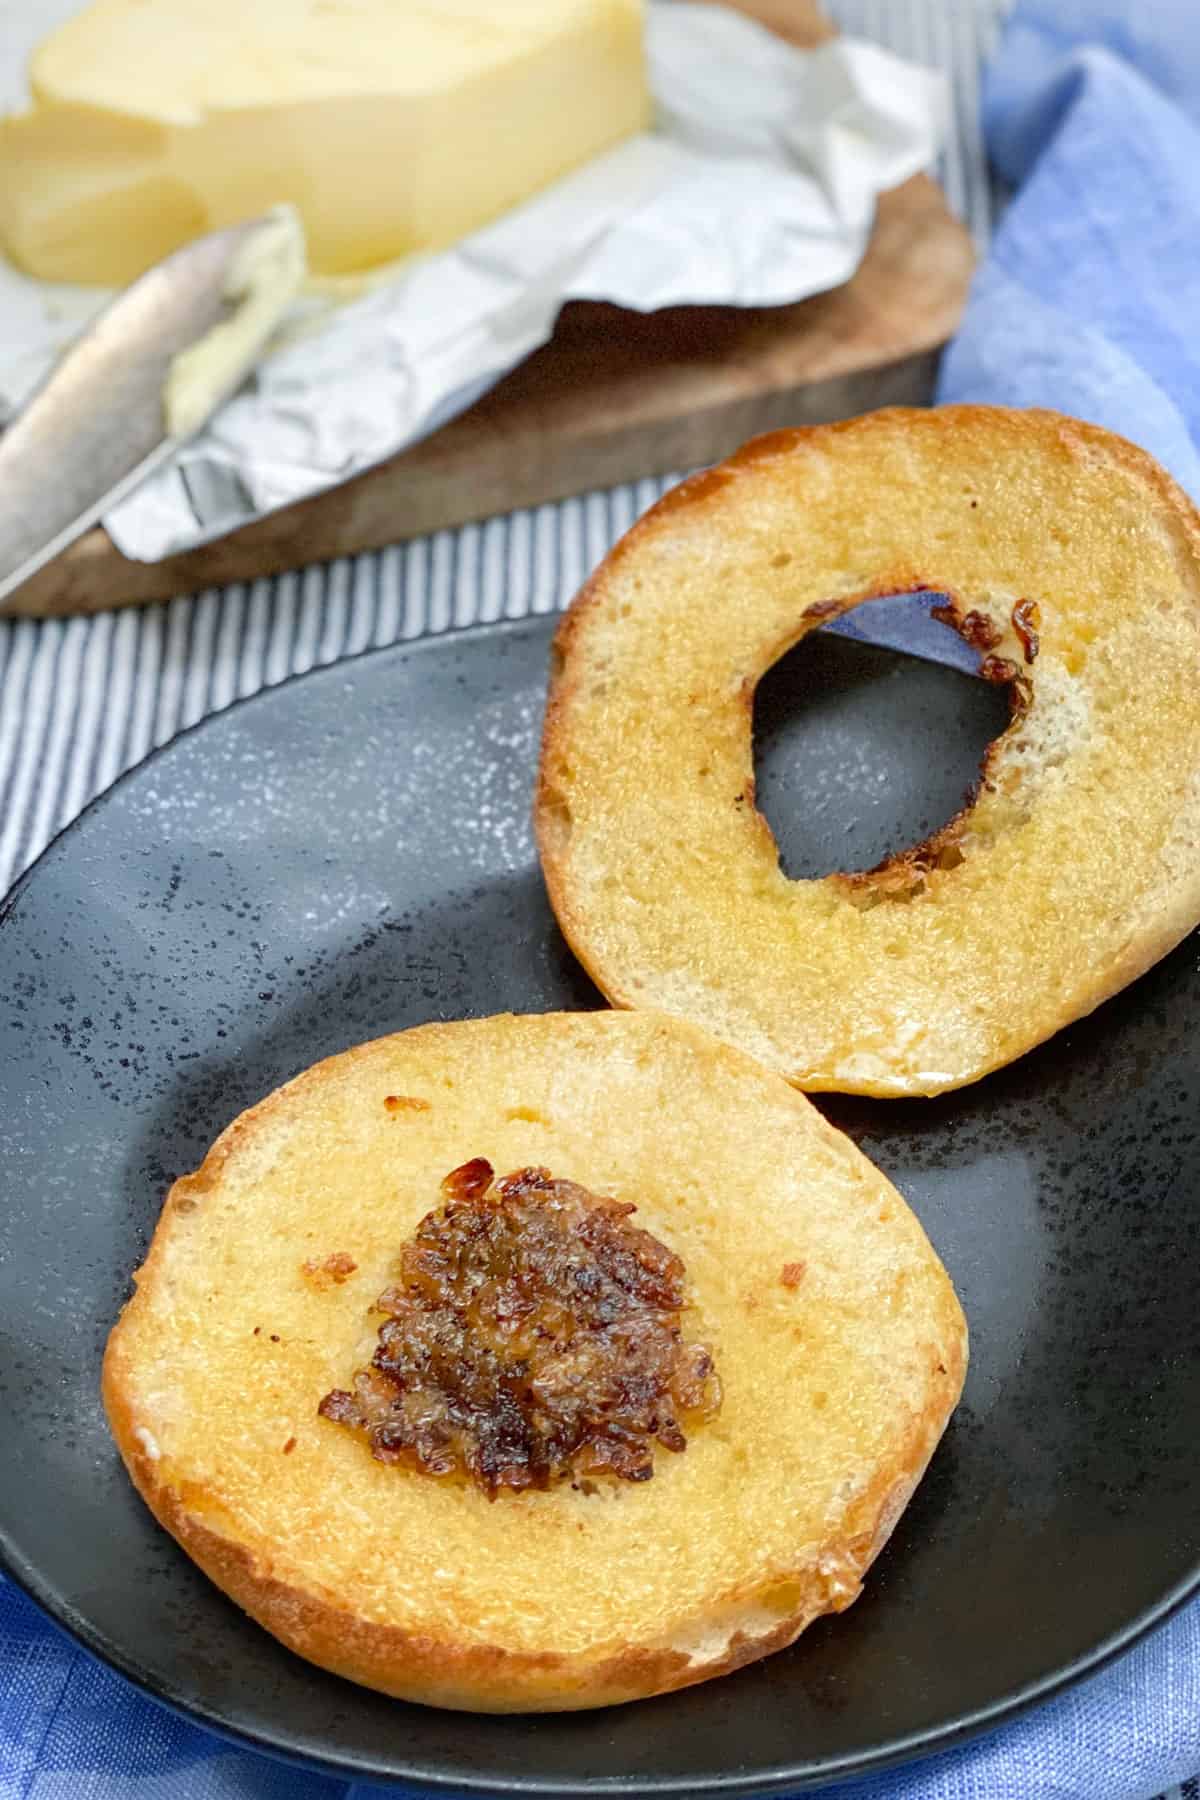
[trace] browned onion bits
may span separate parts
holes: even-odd
[[[355,1374],[351,1390],[333,1390],[319,1405],[322,1416],[365,1431],[373,1456],[439,1476],[467,1474],[493,1498],[502,1489],[546,1488],[557,1480],[608,1475],[635,1482],[653,1477],[655,1444],[679,1453],[687,1446],[683,1428],[714,1414],[721,1401],[711,1351],[682,1337],[686,1274],[682,1260],[651,1234],[628,1223],[634,1204],[601,1196],[539,1168],[523,1168],[497,1181],[490,1162],[478,1157],[451,1172],[442,1184],[443,1205],[426,1215],[400,1253],[397,1282],[376,1303],[386,1316],[371,1365]]]

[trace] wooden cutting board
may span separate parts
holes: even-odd
[[[326,493],[289,506],[216,542],[152,565],[123,558],[100,528],[92,530],[12,596],[0,612],[40,616],[99,611],[254,578],[586,490],[715,461],[754,433],[784,425],[819,422],[890,403],[924,403],[930,396],[938,349],[957,327],[973,266],[971,241],[932,182],[919,175],[881,198],[869,250],[853,278],[842,287],[791,306],[767,309],[676,307],[645,316],[594,302],[566,306],[552,338],[468,411],[421,443]],[[813,0],[725,0],[800,45],[813,46],[834,33]]]

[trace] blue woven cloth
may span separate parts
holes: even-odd
[[[1200,13],[1194,0],[1027,0],[1016,11],[986,85],[985,124],[994,167],[1017,190],[975,283],[965,321],[942,366],[939,399],[1051,406],[1123,433],[1152,452],[1200,500]]]
[[[1035,0],[1018,7],[988,81],[988,135],[996,165],[1017,191],[976,282],[962,332],[944,362],[940,398],[1050,405],[1112,427],[1146,445],[1200,498],[1200,339],[1200,0]],[[0,1800],[372,1800],[383,1792],[300,1771],[232,1747],[156,1706],[71,1644],[11,1585],[0,1580]],[[979,1740],[903,1770],[825,1790],[829,1800],[1146,1800],[1200,1769],[1200,1605],[1195,1603],[1100,1676]],[[871,609],[872,635],[915,649],[911,609],[890,621],[884,605]]]

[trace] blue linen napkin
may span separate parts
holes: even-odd
[[[993,164],[1017,192],[992,240],[987,261],[975,280],[965,320],[943,363],[937,399],[1049,406],[1120,432],[1152,452],[1195,499],[1200,499],[1200,16],[1195,0],[1023,0],[1010,24],[985,86],[985,128]]]
[[[1024,0],[1012,18],[986,88],[986,124],[995,163],[1017,192],[975,283],[963,328],[944,361],[938,398],[1052,406],[1116,429],[1149,448],[1196,498],[1200,488],[1200,0]],[[233,1747],[148,1701],[60,1634],[13,1585],[0,1579],[0,1800],[282,1800],[380,1800],[387,1791],[307,1773]],[[825,1790],[827,1800],[1146,1800],[1200,1768],[1200,1603],[1192,1603],[1105,1672],[981,1739],[912,1766]],[[842,628],[927,655],[953,658],[954,640],[940,628],[914,626],[912,602],[880,603]]]

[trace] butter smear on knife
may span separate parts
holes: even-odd
[[[191,436],[241,381],[253,365],[303,282],[306,270],[305,239],[299,216],[291,206],[279,206],[244,240],[229,266],[222,292],[233,310],[194,344],[174,355],[162,394],[167,435],[180,441]]]
[[[640,0],[254,0],[95,0],[41,43],[30,64],[31,107],[0,122],[0,243],[28,273],[51,280],[120,285],[197,235],[290,202],[303,220],[311,269],[320,276],[351,273],[454,241],[649,122]]]

